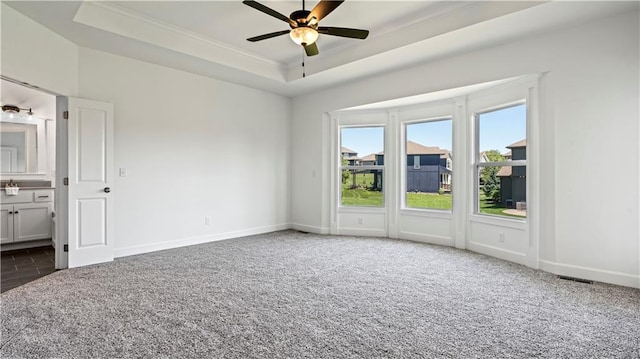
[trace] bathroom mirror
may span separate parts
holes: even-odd
[[[43,172],[39,165],[39,143],[43,138],[43,121],[38,119],[15,119],[9,118],[3,114],[0,124],[0,173],[14,174],[38,174]]]

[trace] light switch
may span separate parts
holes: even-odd
[[[127,169],[125,168],[119,168],[119,176],[122,177],[127,177]]]

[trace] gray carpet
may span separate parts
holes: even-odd
[[[61,271],[2,294],[1,358],[532,358],[640,358],[640,290],[597,283],[592,285],[562,280],[548,273],[457,249],[388,239],[324,236],[285,231],[117,259],[111,263]]]

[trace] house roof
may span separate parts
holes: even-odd
[[[523,139],[523,140],[516,142],[508,146],[505,147],[510,149],[515,148],[526,147],[527,145],[526,139]]]
[[[512,175],[512,166],[502,166],[496,175],[498,177],[508,177]]]
[[[376,154],[370,154],[361,158],[362,161],[375,161],[376,159]]]
[[[341,153],[353,153],[357,154],[357,152],[348,148],[343,146],[342,148],[341,146]]]
[[[422,145],[411,141],[407,141],[407,145],[406,150],[407,155],[437,154],[446,156],[449,151],[445,149],[442,149],[436,146],[431,147]]]
[[[407,141],[406,154],[409,155],[428,155],[435,154],[440,155],[440,158],[451,158],[451,152],[446,149],[442,149],[436,146],[424,146],[415,142],[411,141]],[[375,155],[384,155],[383,151],[376,154]],[[373,154],[366,156],[374,156]]]
[[[502,155],[507,158],[511,158],[512,156],[512,151],[511,150],[507,151],[507,152]]]

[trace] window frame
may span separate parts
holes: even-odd
[[[478,111],[472,113],[472,118],[474,131],[473,160],[473,197],[474,201],[473,210],[473,215],[477,215],[486,218],[491,218],[526,223],[528,217],[519,218],[513,217],[503,216],[480,212],[480,192],[479,188],[480,180],[480,172],[482,168],[490,167],[507,166],[515,167],[518,166],[527,166],[529,148],[527,148],[527,159],[523,160],[514,160],[490,162],[482,162],[480,147],[480,115],[490,113],[522,105],[525,105],[525,129],[526,127],[525,139],[529,138],[529,104],[526,97],[521,99],[507,102]],[[528,188],[527,188],[527,201],[529,197]]]
[[[415,211],[423,213],[429,213],[450,215],[454,212],[453,189],[452,187],[451,193],[452,205],[451,209],[426,208],[416,207],[409,207],[407,203],[407,193],[408,195],[407,184],[408,180],[407,177],[409,168],[407,162],[407,145],[408,141],[407,131],[407,127],[415,124],[430,123],[444,121],[451,121],[451,137],[452,147],[454,147],[454,125],[454,114],[450,114],[433,116],[410,120],[401,121],[402,130],[400,158],[399,165],[402,175],[402,180],[400,184],[401,201],[400,202],[400,211]],[[449,181],[453,182],[453,170]],[[453,148],[447,150],[452,152]]]
[[[385,183],[386,182],[385,175],[385,165],[361,165],[363,164],[355,165],[342,165],[343,160],[341,151],[338,151],[339,158],[338,163],[337,176],[336,180],[340,189],[338,192],[337,205],[338,209],[386,209]],[[382,197],[382,202],[380,206],[352,205],[344,205],[342,199],[342,182],[341,178],[343,170],[380,170],[382,174],[382,187],[381,191]],[[358,128],[382,128],[383,152],[385,152],[386,140],[386,126],[379,124],[362,125],[358,124],[359,125],[338,125],[338,147],[341,149],[343,145],[342,142],[342,130],[347,128],[351,129]]]

